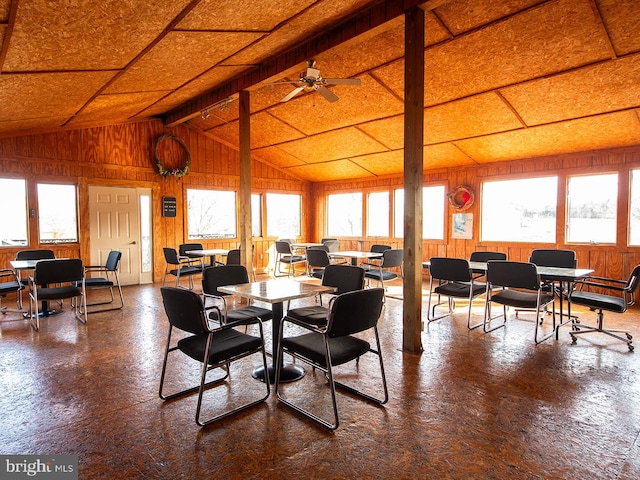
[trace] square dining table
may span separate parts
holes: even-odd
[[[378,252],[364,251],[338,251],[336,252],[330,252],[329,255],[332,258],[351,258],[351,264],[356,266],[359,259],[381,259],[383,256],[383,254]]]
[[[314,296],[318,294],[335,292],[336,288],[332,287],[302,282],[289,279],[273,279],[271,280],[219,287],[218,290],[225,293],[263,302],[271,303],[273,315],[272,326],[272,363],[268,367],[267,375],[270,383],[275,383],[275,362],[278,352],[278,341],[280,326],[283,316],[283,306],[285,301]],[[304,376],[304,371],[301,367],[291,364],[282,365],[280,382],[290,382],[298,380]],[[265,381],[266,377],[263,366],[258,366],[252,373],[252,377]]]
[[[210,257],[210,265],[215,265],[221,262],[217,262],[217,256],[226,256],[230,250],[226,249],[202,249],[200,250],[189,250],[185,252],[189,257]]]

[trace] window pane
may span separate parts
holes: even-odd
[[[555,242],[556,232],[557,177],[544,177],[527,179],[485,182],[482,187],[481,216],[481,239],[485,241],[506,241],[551,243]]]
[[[327,200],[327,230],[328,236],[355,236],[357,237],[362,236],[362,192],[354,192],[348,193],[328,195]]]
[[[423,187],[423,239],[429,239],[440,240],[444,239],[444,226],[445,188],[443,185]],[[395,214],[394,231],[395,237],[403,238],[404,234],[404,189],[397,189],[395,192]]]
[[[151,232],[151,200],[149,195],[140,195],[141,243],[142,272],[151,272],[152,268],[151,255],[152,251]]]
[[[301,196],[296,194],[280,194],[266,193],[267,236],[286,238],[295,237],[301,235]]]
[[[368,194],[367,223],[367,236],[372,237],[389,237],[389,193],[385,191],[383,192],[373,192]]]
[[[38,184],[37,187],[39,218],[39,229],[40,243],[69,243],[78,241],[77,230],[77,222],[76,211],[77,207],[76,198],[76,187],[72,185]]]
[[[596,243],[616,243],[616,235],[617,195],[618,178],[617,174],[598,175],[569,177],[567,190],[568,200],[567,242]]]
[[[24,246],[28,244],[28,239],[27,230],[28,220],[26,190],[26,182],[22,179],[0,179],[0,203],[6,207],[0,210],[0,244],[4,246]]]
[[[262,221],[261,202],[262,194],[252,194],[251,197],[252,211],[251,209],[252,219],[252,237],[262,237]]]
[[[236,200],[236,193],[232,191],[198,190],[187,189],[187,198],[188,239],[200,239],[233,238],[237,237]]]
[[[629,216],[629,245],[640,246],[640,170],[632,170],[631,173],[630,199]]]

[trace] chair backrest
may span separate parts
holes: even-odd
[[[640,264],[635,267],[630,276],[625,289],[630,293],[634,295],[640,284]]]
[[[202,278],[202,289],[204,294],[224,296],[229,294],[217,291],[219,287],[230,285],[249,283],[249,279],[246,267],[242,265],[223,265],[205,268]]]
[[[306,251],[307,261],[310,268],[315,267],[323,268],[330,265],[330,259],[328,253],[325,249],[313,247],[309,247]]]
[[[179,245],[179,255],[182,256],[187,256],[187,252],[191,250],[203,250],[203,245],[200,243],[184,243]]]
[[[275,242],[275,244],[276,252],[282,254],[291,254],[291,244],[287,241],[283,240],[279,240]]]
[[[402,266],[403,260],[403,249],[388,249],[382,252],[383,257],[382,258],[381,268],[389,268],[398,267]]]
[[[471,253],[469,261],[478,262],[486,262],[490,260],[507,260],[507,254],[502,252],[480,251],[476,251]]]
[[[168,247],[164,247],[163,250],[164,257],[167,264],[175,265],[179,265],[180,264],[177,251],[173,248]]]
[[[430,265],[429,269],[431,277],[434,279],[459,282],[471,282],[471,274],[469,264],[466,259],[441,257],[432,257],[430,260]]]
[[[370,248],[370,252],[375,253],[383,253],[383,252],[392,248],[390,245],[378,244],[373,244]]]
[[[81,259],[45,259],[37,263],[34,270],[34,280],[37,285],[54,284],[82,281],[84,274],[83,264]]]
[[[196,335],[208,333],[207,320],[204,311],[204,306],[200,296],[193,291],[182,288],[166,286],[160,288],[166,315],[171,325],[179,329]]]
[[[537,249],[532,251],[530,256],[529,261],[539,266],[568,268],[576,268],[577,263],[575,251],[571,250],[551,249]]]
[[[363,268],[357,266],[342,264],[338,264],[336,265],[329,265],[325,268],[322,279],[322,285],[334,287],[338,290],[334,293],[338,295],[345,293],[358,290],[362,290],[364,287],[365,271]]]
[[[528,262],[502,261],[498,260],[491,260],[487,262],[487,281],[494,287],[504,287],[519,288],[536,291],[540,289],[540,278],[537,272],[537,267],[535,264]]]
[[[327,247],[329,252],[335,252],[339,251],[339,240],[335,238],[324,238],[320,240],[322,244]]]
[[[240,265],[241,263],[241,258],[240,249],[233,249],[228,251],[226,259],[226,265]]]
[[[115,271],[118,269],[122,254],[120,251],[113,250],[109,252],[105,265],[105,269],[111,271]]]
[[[28,250],[18,251],[16,255],[16,260],[32,260],[53,259],[56,257],[53,251],[49,249],[35,249],[33,250]]]
[[[327,335],[332,338],[340,337],[353,334],[364,331],[376,326],[382,310],[384,298],[384,289],[380,288],[372,288],[345,293],[337,296],[332,304],[328,319],[327,330]]]

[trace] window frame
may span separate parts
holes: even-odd
[[[74,183],[36,180],[34,183],[35,195],[37,207],[36,225],[37,227],[37,241],[38,245],[69,245],[78,244],[80,241],[80,224],[79,201],[79,192],[78,185]],[[53,240],[51,241],[43,240],[42,235],[41,221],[42,215],[42,209],[40,203],[39,185],[60,186],[67,186],[73,188],[74,196],[74,212],[75,234],[75,240],[62,242]]]
[[[238,238],[238,220],[239,216],[238,207],[238,192],[233,189],[209,188],[192,188],[186,187],[184,192],[185,206],[183,212],[185,227],[184,225],[187,240],[222,241],[233,240]],[[190,227],[189,202],[189,191],[212,192],[233,193],[234,197],[233,204],[233,212],[235,231],[233,236],[215,236],[210,238],[201,236],[191,236]],[[210,235],[215,235],[215,233],[211,233]]]

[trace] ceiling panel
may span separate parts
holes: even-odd
[[[122,116],[132,117],[147,105],[156,101],[165,93],[163,92],[141,92],[137,93],[101,95],[90,102],[85,109],[81,112],[68,123],[69,127],[78,124],[83,124],[94,123],[100,120],[110,122],[121,120]]]
[[[403,173],[404,159],[404,154],[403,150],[395,150],[397,151],[386,152],[362,156],[351,158],[351,161],[365,169],[369,172],[377,176]]]
[[[299,131],[282,122],[265,111],[251,116],[250,122],[251,130],[251,148],[258,148],[290,141],[302,138],[304,135]],[[223,139],[228,143],[238,146],[239,130],[239,121],[234,121],[209,130],[210,134]]]
[[[116,93],[175,89],[187,82],[195,76],[199,75],[234,52],[250,43],[262,34],[252,33],[184,32],[171,32],[159,42],[156,46],[106,89],[105,93]]]
[[[602,16],[604,24],[617,54],[620,55],[640,51],[640,37],[637,33],[637,28],[640,23],[640,9],[637,1],[631,0],[596,0],[596,3]]]
[[[252,156],[273,165],[281,168],[302,165],[306,163],[303,160],[286,152],[276,145],[275,146],[263,148],[252,151]]]
[[[580,69],[564,74],[542,79],[503,89],[501,92],[524,120],[527,125],[537,125],[606,112],[636,107],[640,105],[640,55],[636,54],[622,59]]]
[[[498,134],[454,142],[462,151],[479,163],[483,163],[539,156],[554,155],[592,149],[599,149],[636,144],[640,144],[640,122],[635,111],[608,114],[592,117]]]
[[[355,163],[348,160],[337,160],[334,161],[303,165],[294,167],[286,168],[285,172],[290,173],[296,176],[304,178],[312,178],[317,182],[329,181],[352,178],[360,178],[373,177],[372,174]]]
[[[327,161],[347,158],[352,156],[385,151],[385,147],[373,139],[362,132],[354,128],[348,128],[336,131],[324,133],[311,137],[302,140],[298,140],[279,145],[282,150],[301,159],[307,163],[312,163],[320,161]]]
[[[20,0],[16,20],[3,69],[11,72],[123,68],[165,29],[168,23],[188,4],[190,0],[178,0],[167,2],[160,0],[138,0],[134,2],[124,2],[120,0],[78,0],[63,2],[56,2],[48,0]]]

